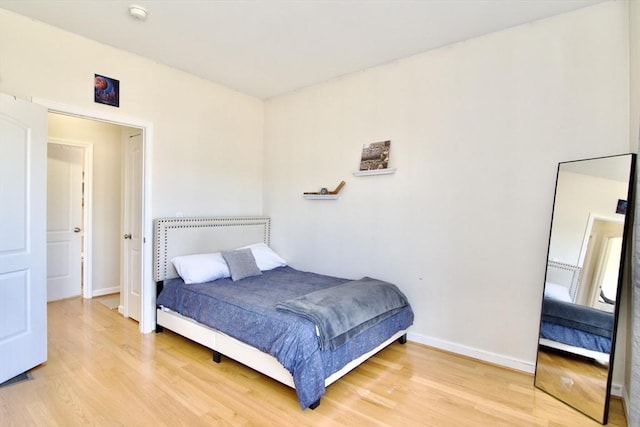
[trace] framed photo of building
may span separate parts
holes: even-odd
[[[385,169],[388,167],[390,147],[391,141],[374,142],[363,147],[360,165],[360,171]]]
[[[97,74],[94,74],[94,102],[112,106],[119,107],[119,80]]]

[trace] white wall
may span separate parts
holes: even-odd
[[[630,152],[638,152],[639,148],[640,126],[640,2],[636,1],[628,1],[629,7],[629,30],[630,46],[629,50],[630,62],[630,133]]]
[[[638,325],[638,313],[633,311],[640,306],[637,301],[633,301],[632,288],[635,282],[631,282],[631,273],[629,275],[627,290],[623,295],[627,297],[621,306],[620,319],[621,325],[626,323],[627,331],[627,342],[632,344],[627,346],[626,358],[625,385],[624,393],[627,404],[625,408],[630,425],[640,422],[640,404],[634,402],[640,401],[640,365],[637,361],[637,355],[639,350],[638,339],[634,340],[634,331],[637,338],[639,332],[634,330],[634,325]],[[630,152],[639,152],[640,116],[640,2],[629,0],[630,65]],[[638,228],[637,224],[634,228],[634,242],[635,248],[630,259],[637,260],[638,246]],[[638,221],[640,211],[636,206],[636,221]],[[636,193],[639,188],[640,183],[636,180]],[[632,378],[635,378],[635,383],[632,383]],[[632,356],[636,354],[636,361]],[[635,278],[637,273],[633,272]]]
[[[628,183],[576,173],[561,171],[556,189],[554,215],[553,221],[554,225],[549,253],[549,259],[573,265],[580,265],[580,256],[590,214],[596,215],[602,218],[612,218],[624,222],[624,215],[615,213],[618,200],[626,200],[628,195]],[[627,161],[627,170],[630,165]]]
[[[350,75],[267,101],[265,107],[265,213],[273,217],[273,245],[294,267],[353,278],[368,275],[395,282],[408,294],[417,316],[409,338],[532,372],[535,359],[540,307],[557,162],[628,152],[629,119],[628,20],[626,2],[609,2],[572,13],[481,37]],[[396,175],[354,177],[363,143],[392,140],[390,167],[398,167]],[[347,183],[338,201],[310,201],[302,198],[302,192],[335,185],[343,178]]]
[[[178,210],[188,215],[259,214],[262,208],[262,142],[263,104],[260,100],[136,56],[0,9],[0,91],[26,99],[36,98],[141,120],[153,124],[152,159],[152,217],[173,216]],[[120,108],[93,103],[93,85],[95,72],[120,80]]]
[[[92,295],[96,296],[120,291],[121,233],[121,203],[123,146],[122,145],[122,127],[113,124],[56,114],[48,114],[48,137],[69,142],[78,142],[93,145],[93,199],[92,220],[93,235],[92,244]]]
[[[223,215],[250,215],[262,213],[263,161],[263,101],[185,73],[0,9],[0,91],[24,99],[37,99],[49,106],[60,105],[93,117],[107,117],[114,122],[144,124],[148,132],[145,141],[146,152],[150,153],[146,162],[149,209],[145,211],[147,245],[144,249],[144,262],[148,269],[143,275],[142,293],[144,297],[141,330],[147,332],[153,330],[155,298],[150,269],[152,263],[150,245],[152,239],[150,219],[172,215],[180,212],[186,216]],[[120,108],[93,103],[94,77],[96,73],[120,80]]]

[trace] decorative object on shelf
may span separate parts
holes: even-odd
[[[312,199],[337,199],[339,193],[346,183],[345,181],[341,181],[338,185],[333,191],[329,191],[328,189],[323,187],[319,192],[304,192],[303,195],[305,198]]]
[[[116,107],[119,107],[119,80],[97,74],[94,74],[94,102],[108,105]]]
[[[390,146],[391,140],[372,143],[363,147],[360,165],[360,171],[371,170],[381,170],[387,168],[389,159]]]

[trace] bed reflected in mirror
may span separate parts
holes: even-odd
[[[606,424],[611,384],[619,300],[621,293],[624,253],[631,227],[626,211],[628,202],[632,198],[635,154],[623,155],[559,163],[548,252],[535,379],[536,386],[599,422]]]

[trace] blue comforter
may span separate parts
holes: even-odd
[[[540,328],[540,337],[577,347],[609,354],[611,350],[611,339],[598,335],[550,322],[542,321]]]
[[[157,300],[157,304],[168,308],[220,331],[273,356],[292,374],[299,402],[303,409],[318,401],[325,390],[324,380],[352,360],[371,350],[400,330],[408,328],[413,322],[414,316],[410,306],[406,307],[360,334],[334,350],[321,350],[314,323],[301,317],[277,311],[275,307],[277,303],[319,290],[345,284],[348,280],[294,270],[289,267],[280,267],[257,276],[234,282],[230,279],[220,279],[213,282],[186,285],[181,279],[167,281]]]
[[[594,308],[548,298],[544,298],[542,308],[541,337],[566,344],[606,353],[611,353],[611,339],[613,335],[613,329],[614,317],[613,313],[605,312]]]
[[[613,329],[614,317],[613,313],[607,312],[590,307],[568,302],[560,301],[548,298],[544,298],[542,308],[542,320],[548,322],[579,330],[607,338],[611,338]]]

